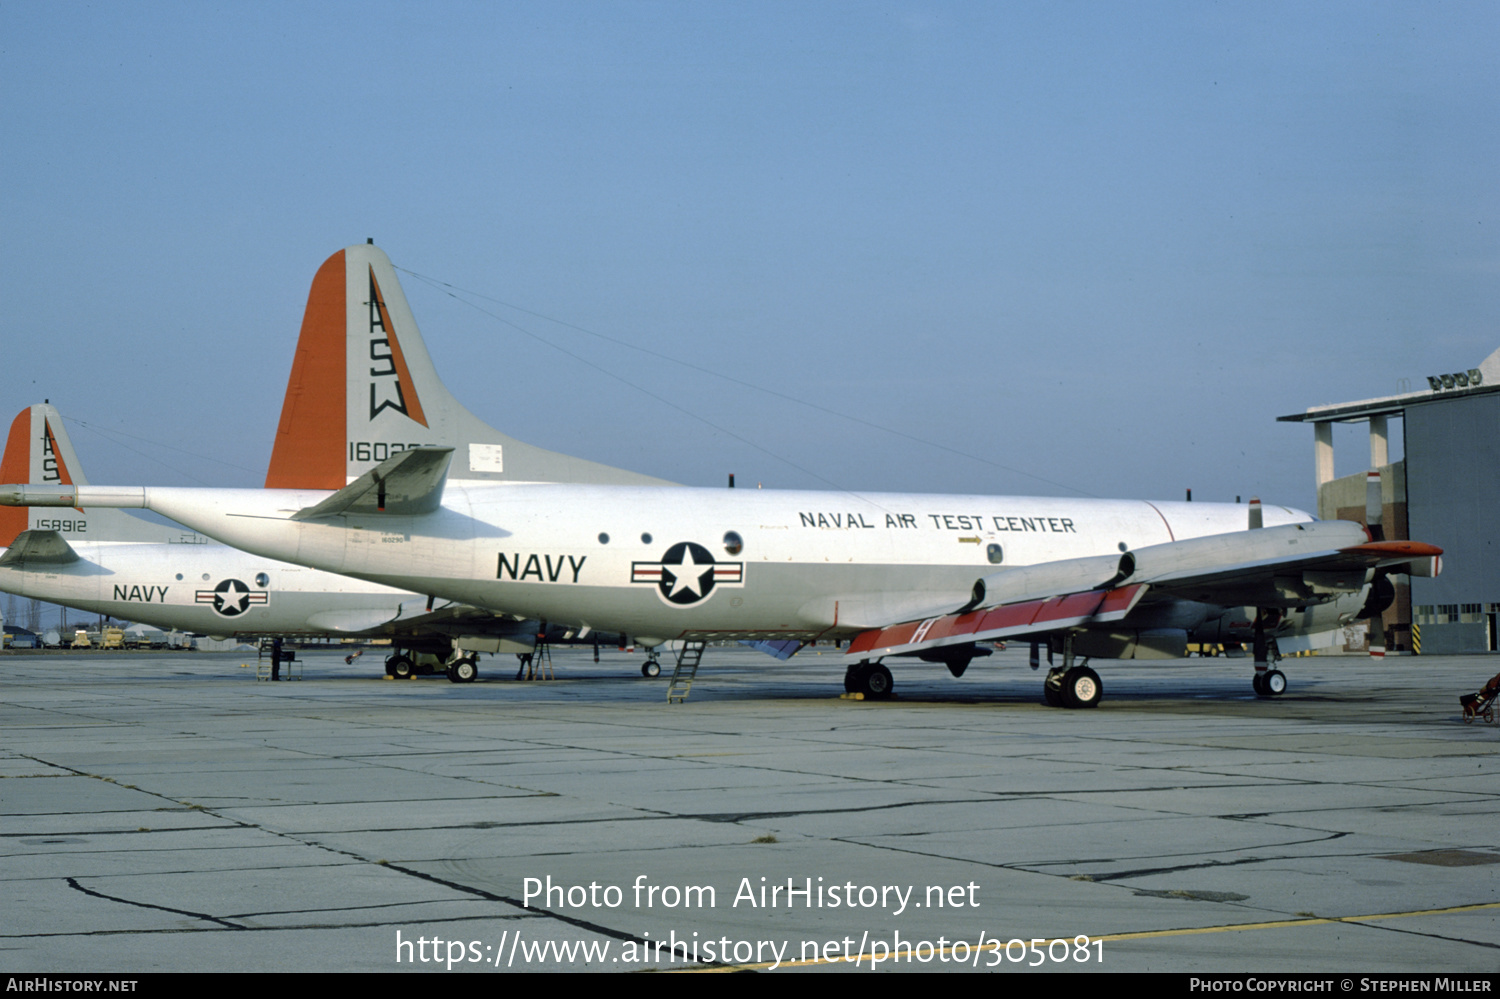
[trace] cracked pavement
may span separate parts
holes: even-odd
[[[1500,970],[1499,725],[1461,725],[1457,697],[1494,673],[1494,657],[1288,659],[1289,693],[1275,701],[1253,696],[1247,660],[1100,664],[1106,696],[1097,711],[1047,709],[1022,649],[1000,653],[954,681],[941,666],[895,664],[896,701],[839,700],[843,664],[831,650],[810,649],[782,664],[747,649],[713,649],[686,705],[664,704],[665,679],[641,679],[638,654],[555,651],[556,681],[517,683],[505,660],[484,660],[479,684],[377,679],[378,653],[347,667],[337,652],[306,652],[302,682],[256,683],[237,654],[6,655],[0,758],[0,942],[9,971],[435,970],[445,964],[398,958],[397,937],[463,942],[454,970],[493,970],[503,940],[610,942],[606,971],[767,963],[669,960],[658,941],[786,940],[790,954],[834,940],[981,941],[1101,937],[1103,960],[1046,962],[1045,970],[1483,972]],[[910,907],[865,900],[887,887],[910,892]],[[565,890],[528,900],[528,877]],[[893,967],[958,971],[966,966],[937,960]],[[554,959],[525,967],[582,970],[581,961]],[[782,886],[776,905],[759,905],[761,886]]]

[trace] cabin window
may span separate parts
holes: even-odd
[[[991,564],[1001,564],[1003,560],[1003,550],[1000,544],[994,543],[990,543],[987,547],[986,551],[988,560]]]
[[[743,548],[743,541],[740,535],[734,531],[729,531],[724,536],[723,541],[726,552],[731,555],[739,555]]]
[[[610,539],[608,533],[602,532],[598,535],[598,542],[601,544],[608,544]]]

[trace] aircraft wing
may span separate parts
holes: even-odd
[[[1160,596],[1233,606],[1294,607],[1323,602],[1341,593],[1357,592],[1380,570],[1435,576],[1440,568],[1441,548],[1414,541],[1370,542],[1362,525],[1332,520],[1245,531],[1147,547],[1123,554],[1118,560],[1098,557],[1042,563],[984,577],[975,583],[975,600],[951,613],[864,631],[851,640],[846,657],[867,658],[918,653],[929,649],[1121,622],[1149,591]]]
[[[473,606],[444,601],[434,602],[424,598],[406,599],[389,607],[373,607],[330,610],[316,613],[308,618],[308,625],[333,634],[368,637],[405,636],[459,633],[471,635],[508,637],[516,632],[536,632],[535,622],[529,622],[524,629],[511,617]]]
[[[321,611],[311,614],[307,619],[307,627],[327,634],[351,636],[372,635],[383,635],[382,626],[394,620],[396,612],[386,610],[382,608],[357,608]]]
[[[1301,606],[1332,594],[1358,591],[1367,581],[1371,569],[1405,572],[1419,576],[1435,576],[1440,570],[1442,549],[1412,540],[1362,543],[1296,558],[1250,560],[1220,567],[1183,570],[1159,568],[1147,580],[1155,591],[1182,599],[1229,605],[1266,606]]]
[[[1037,634],[1095,623],[1104,623],[1122,620],[1146,592],[1147,586],[1138,584],[1109,590],[1096,590],[1001,605],[986,609],[903,623],[890,627],[862,632],[851,641],[844,654],[849,657],[870,658],[914,653],[939,647],[981,641],[993,641],[1029,634]]]

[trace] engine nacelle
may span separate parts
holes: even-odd
[[[1134,569],[1129,553],[1123,556],[1095,556],[1047,562],[1004,570],[978,579],[973,587],[973,598],[965,608],[988,607],[1104,588],[1118,581],[1128,574],[1127,564]]]

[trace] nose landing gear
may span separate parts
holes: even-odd
[[[1287,682],[1285,675],[1278,669],[1266,669],[1256,673],[1252,684],[1256,693],[1263,697],[1279,696],[1286,690]]]
[[[1255,672],[1252,683],[1255,693],[1262,697],[1280,696],[1287,688],[1287,680],[1284,674],[1275,667],[1281,658],[1274,636],[1266,634],[1267,624],[1274,626],[1279,616],[1277,611],[1260,610],[1257,614],[1254,624],[1253,644]]]

